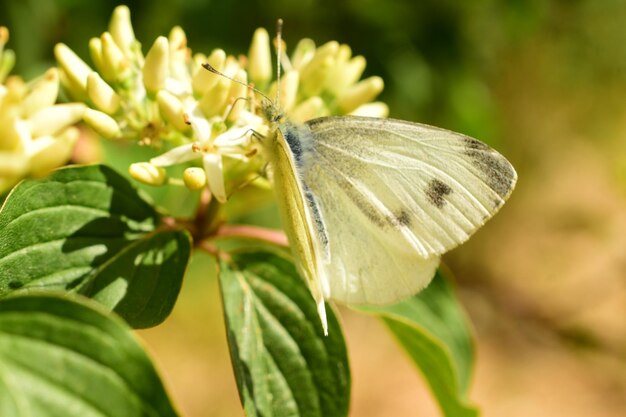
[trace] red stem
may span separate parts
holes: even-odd
[[[218,229],[213,237],[218,239],[223,238],[251,238],[269,242],[278,245],[287,247],[289,245],[287,237],[283,231],[247,225],[235,225],[223,224]]]

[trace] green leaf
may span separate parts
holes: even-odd
[[[191,248],[190,236],[185,232],[177,231],[169,231],[147,236],[132,243],[94,271],[81,289],[81,293],[90,297],[107,306],[123,317],[133,328],[145,328],[155,326],[164,321],[173,308],[181,287]]]
[[[466,401],[466,397],[474,360],[474,347],[467,320],[459,305],[446,274],[440,269],[429,286],[417,295],[403,302],[390,306],[360,309],[379,315],[425,377],[443,412],[446,417],[473,417],[478,415],[478,411]]]
[[[0,416],[20,417],[168,417],[177,415],[151,362],[127,326],[120,320],[102,313],[95,303],[78,302],[52,295],[33,295],[10,297],[0,300]]]
[[[232,362],[242,403],[248,417],[262,416],[267,417],[281,416],[338,417],[347,415],[349,403],[350,377],[345,344],[340,326],[331,308],[327,306],[329,330],[328,336],[324,336],[316,306],[307,287],[298,274],[293,264],[281,256],[265,252],[248,252],[234,255],[232,260],[220,262],[220,281]]]
[[[93,165],[63,168],[44,179],[23,181],[10,194],[0,212],[0,297],[17,291],[24,292],[35,290],[70,291],[81,291],[94,297],[110,308],[114,309],[136,327],[154,326],[164,320],[170,312],[177,297],[190,250],[189,236],[183,231],[156,231],[160,219],[153,207],[143,199],[127,180],[106,166]]]

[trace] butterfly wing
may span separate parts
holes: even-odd
[[[470,235],[496,213],[511,192],[516,182],[516,174],[512,166],[503,156],[477,140],[453,132],[424,125],[397,120],[356,117],[326,117],[307,122],[308,132],[291,133],[289,128],[280,129],[294,156],[296,175],[302,184],[308,215],[312,220],[313,236],[324,255],[322,265],[318,267],[326,297],[349,303],[377,304],[394,302],[415,293],[430,281],[438,264],[438,256],[468,239]]]

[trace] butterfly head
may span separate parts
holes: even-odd
[[[261,105],[261,108],[263,115],[266,119],[272,125],[281,123],[284,119],[285,115],[278,105],[274,102],[268,99],[269,98],[264,98]]]

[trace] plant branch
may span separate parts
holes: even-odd
[[[264,228],[262,227],[247,225],[239,225],[221,224],[218,228],[213,236],[214,239],[245,238],[266,241],[281,246],[287,247],[289,244],[286,236],[284,232],[280,230]]]

